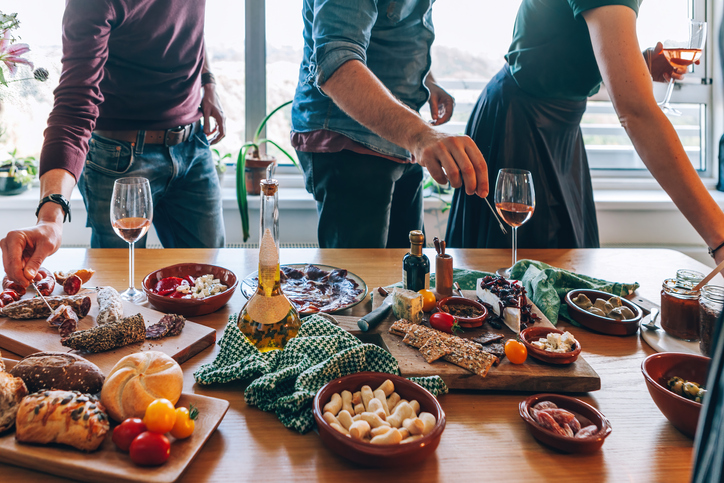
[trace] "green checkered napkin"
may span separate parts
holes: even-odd
[[[289,341],[284,349],[262,353],[246,340],[237,327],[237,316],[232,314],[219,344],[221,349],[213,363],[204,365],[193,375],[199,384],[225,383],[237,380],[252,380],[245,390],[245,400],[248,405],[257,407],[265,411],[274,411],[282,424],[303,434],[314,427],[312,401],[317,391],[328,382],[342,376],[364,371],[399,374],[398,361],[389,353],[377,345],[362,343],[359,339],[320,316],[314,315],[305,318],[297,336]],[[439,376],[419,378],[408,378],[436,395],[447,393],[448,388]]]
[[[568,313],[566,304],[561,302],[562,298],[571,290],[581,288],[605,291],[620,296],[626,296],[631,294],[639,287],[639,283],[624,283],[612,282],[579,274],[549,265],[545,263],[526,259],[518,261],[513,267],[511,278],[521,281],[530,299],[555,326],[560,316],[577,326],[580,325],[571,319]],[[487,272],[458,269],[454,269],[453,280],[459,283],[462,290],[475,290],[477,279],[491,274]],[[434,286],[434,278],[431,274],[431,285]]]

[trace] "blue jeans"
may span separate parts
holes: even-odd
[[[126,177],[143,177],[149,180],[153,196],[153,224],[164,248],[219,248],[225,245],[225,232],[222,211],[221,191],[208,141],[198,123],[195,131],[187,141],[177,145],[168,147],[158,144],[148,144],[133,147],[129,142],[113,140],[93,134],[89,144],[89,151],[84,169],[78,183],[88,213],[86,226],[92,228],[91,248],[124,248],[129,245],[114,232],[110,220],[110,204],[115,179]],[[140,248],[145,248],[146,240],[145,236],[135,244]]]

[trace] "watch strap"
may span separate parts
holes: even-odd
[[[68,200],[63,195],[59,194],[50,194],[42,199],[39,204],[35,214],[37,218],[41,207],[46,203],[51,202],[60,205],[63,210],[64,214],[63,222],[67,221],[71,223],[71,213],[70,204]]]
[[[724,242],[723,242],[716,247],[717,248],[708,247],[708,251],[709,255],[713,258],[715,258],[715,253],[724,246]]]

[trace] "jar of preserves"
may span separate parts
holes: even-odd
[[[715,328],[724,307],[724,287],[712,285],[706,285],[701,289],[701,293],[699,301],[700,309],[700,316],[699,320],[700,326],[700,335],[699,346],[703,355],[711,357],[711,346]]]
[[[700,291],[693,288],[705,277],[702,273],[691,270],[679,269],[675,279],[665,279],[662,285],[660,318],[662,327],[667,334],[688,341],[694,341],[699,339],[699,301]]]

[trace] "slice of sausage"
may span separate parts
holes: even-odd
[[[38,273],[43,277],[40,281],[36,283],[37,290],[44,296],[50,296],[54,290],[56,281],[53,273],[44,267],[40,267]]]

